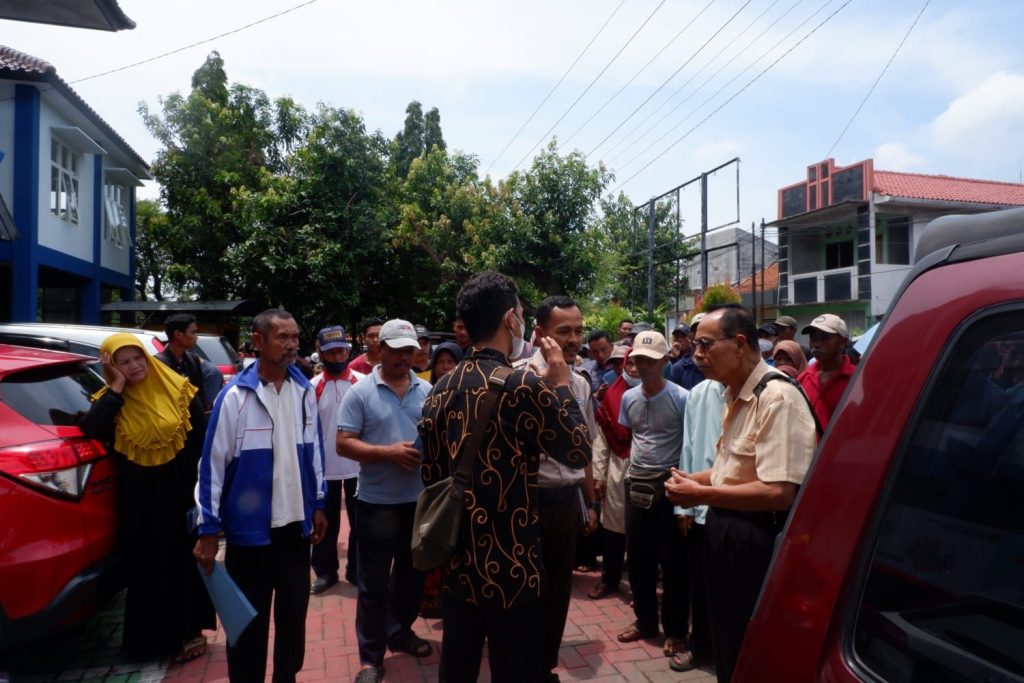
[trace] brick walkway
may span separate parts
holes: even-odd
[[[0,652],[0,683],[48,683],[56,681],[148,683],[161,681],[196,682],[227,681],[226,642],[222,629],[211,635],[207,655],[184,665],[172,665],[168,661],[132,662],[124,660],[119,650],[122,607],[119,601],[67,635],[14,652]],[[661,651],[662,641],[619,643],[614,636],[633,620],[628,593],[613,594],[595,602],[584,595],[597,580],[599,574],[575,574],[572,600],[557,671],[563,681],[582,680],[612,682],[716,681],[705,669],[682,673],[671,672]],[[355,629],[356,589],[342,581],[319,596],[311,596],[307,621],[306,656],[298,681],[349,682],[360,667]],[[418,635],[434,643],[435,653],[424,660],[389,653],[385,660],[385,683],[436,682],[442,624],[440,620],[419,618],[414,627]],[[480,681],[490,681],[486,656],[481,670]],[[341,538],[348,537],[343,528]]]

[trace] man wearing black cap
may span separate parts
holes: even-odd
[[[345,573],[346,582],[355,583],[356,554],[354,529],[355,499],[359,463],[337,453],[335,446],[338,410],[344,395],[363,376],[348,368],[351,348],[344,327],[339,325],[322,328],[317,336],[317,345],[323,367],[323,371],[310,380],[315,392],[325,447],[324,477],[327,482],[327,493],[325,499],[325,510],[328,526],[324,540],[312,548],[311,565],[316,577],[309,590],[314,595],[322,593],[337,582],[340,565],[338,553],[338,540],[340,525],[340,512],[343,496],[349,528]]]
[[[685,323],[680,323],[673,332],[673,348],[681,330],[685,330],[685,345],[680,345],[685,349],[682,355],[672,363],[668,376],[669,380],[689,391],[705,379],[703,372],[697,366],[692,358],[691,339],[692,331],[690,326]],[[691,324],[695,327],[704,313],[699,313],[693,317]]]

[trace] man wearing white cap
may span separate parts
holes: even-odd
[[[639,333],[634,340],[630,356],[641,379],[641,385],[630,389],[623,395],[618,422],[632,430],[631,454],[626,480],[626,534],[629,580],[634,599],[635,622],[617,635],[620,642],[628,642],[655,637],[659,630],[658,602],[656,593],[659,564],[661,568],[663,587],[660,622],[664,631],[664,654],[670,656],[686,651],[690,609],[688,570],[685,541],[678,528],[672,503],[664,496],[664,485],[678,460],[681,449],[687,390],[665,379],[663,375],[669,348],[664,335],[652,330]]]
[[[839,316],[827,313],[817,317],[803,329],[801,333],[809,335],[811,355],[817,362],[811,365],[797,377],[812,406],[820,424],[825,429],[856,368],[844,352],[849,340],[847,325]]]
[[[361,463],[357,491],[356,531],[358,592],[356,626],[361,666],[355,683],[373,683],[383,678],[383,661],[386,649],[422,657],[431,655],[432,645],[410,629],[417,616],[424,575],[413,568],[410,545],[416,500],[423,487],[420,474],[421,454],[417,444],[417,424],[431,385],[414,374],[410,362],[419,345],[415,328],[407,321],[395,319],[385,322],[380,330],[381,364],[345,394],[338,417],[337,451]]]

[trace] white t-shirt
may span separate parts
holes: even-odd
[[[259,394],[269,412],[273,425],[272,443],[273,447],[273,477],[271,511],[271,528],[279,528],[291,523],[304,521],[305,515],[296,436],[296,407],[299,400],[294,384],[290,379],[285,379],[279,393],[273,383],[261,384]]]

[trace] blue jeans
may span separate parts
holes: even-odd
[[[382,666],[387,645],[403,647],[413,635],[411,627],[418,615],[422,588],[425,574],[413,568],[410,549],[415,503],[394,504],[375,504],[358,500],[356,517],[357,575],[358,595],[356,617],[356,629],[361,663]]]

